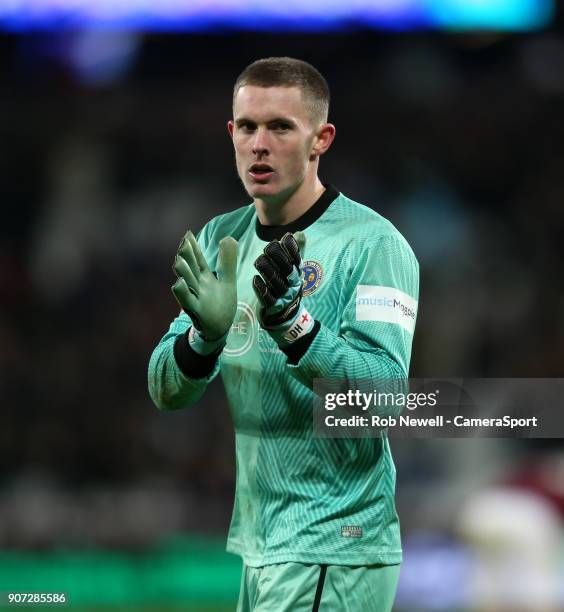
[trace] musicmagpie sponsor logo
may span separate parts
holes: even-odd
[[[407,331],[412,334],[414,330],[417,311],[417,301],[407,294],[396,288],[370,285],[358,285],[356,299],[356,321],[375,321],[399,324]]]

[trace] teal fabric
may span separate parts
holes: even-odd
[[[179,371],[173,356],[173,341],[191,325],[186,313],[176,318],[152,355],[149,368],[150,394],[161,409],[175,409],[192,405],[200,398],[210,380],[220,371],[224,383],[236,436],[236,493],[227,549],[241,556],[246,564],[253,567],[290,562],[354,565],[397,564],[402,560],[399,523],[395,507],[395,470],[387,438],[332,439],[315,437],[312,430],[313,378],[362,379],[402,379],[408,376],[415,314],[411,312],[410,327],[400,318],[385,322],[379,314],[368,320],[359,316],[359,286],[403,294],[412,305],[417,303],[419,286],[418,265],[410,247],[396,228],[373,210],[340,194],[314,223],[304,230],[307,240],[303,257],[309,290],[301,302],[322,327],[300,362],[292,366],[269,334],[258,325],[258,304],[251,282],[256,271],[252,264],[268,243],[258,238],[255,230],[256,214],[253,204],[214,219],[200,232],[199,241],[212,271],[216,263],[219,239],[229,235],[238,240],[238,312],[215,371],[206,380],[189,380]]]
[[[266,566],[261,568],[243,566],[237,612],[312,612],[321,570],[321,566],[293,563]],[[400,569],[400,565],[350,567],[346,566],[331,565],[327,567],[319,601],[319,612],[391,612],[398,584]]]

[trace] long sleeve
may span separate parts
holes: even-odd
[[[417,261],[410,248],[401,236],[386,235],[362,245],[361,249],[351,250],[349,276],[343,290],[343,307],[338,333],[322,324],[315,338],[297,364],[287,363],[292,375],[305,385],[312,389],[313,379],[340,379],[344,381],[404,379],[408,376],[411,348],[416,315],[419,286],[419,270]],[[308,308],[315,318],[314,305],[307,304]]]
[[[185,344],[184,348],[180,350],[178,344],[184,342],[186,333],[192,325],[190,317],[182,311],[172,322],[167,333],[161,339],[151,355],[148,368],[148,388],[150,396],[157,407],[161,410],[170,411],[189,407],[198,401],[202,396],[207,386],[217,375],[220,369],[220,360],[218,356],[203,357],[195,353]],[[197,238],[209,264],[214,267],[217,254],[208,252],[210,222],[198,233]],[[193,372],[193,376],[188,375]]]
[[[183,373],[178,364],[174,352],[174,346],[179,338],[183,341],[183,336],[191,324],[190,318],[183,312],[171,324],[169,330],[154,349],[149,362],[148,373],[148,383],[149,393],[156,406],[162,410],[176,410],[190,406],[200,399],[209,383],[216,377],[219,371],[219,359],[217,359],[213,370],[208,376],[202,378],[190,378]]]

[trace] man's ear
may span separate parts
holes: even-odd
[[[330,123],[325,123],[320,126],[317,131],[314,143],[312,148],[311,155],[317,157],[325,153],[330,147],[336,135],[336,129],[334,125]]]
[[[234,128],[234,122],[231,120],[230,119],[227,123],[227,129],[231,138],[233,138]]]

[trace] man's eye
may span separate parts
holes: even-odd
[[[273,126],[276,131],[286,131],[290,129],[290,125],[288,124],[282,123],[278,123],[280,124],[276,124]]]
[[[253,124],[248,123],[244,123],[239,126],[242,131],[249,132],[254,131],[255,127]]]

